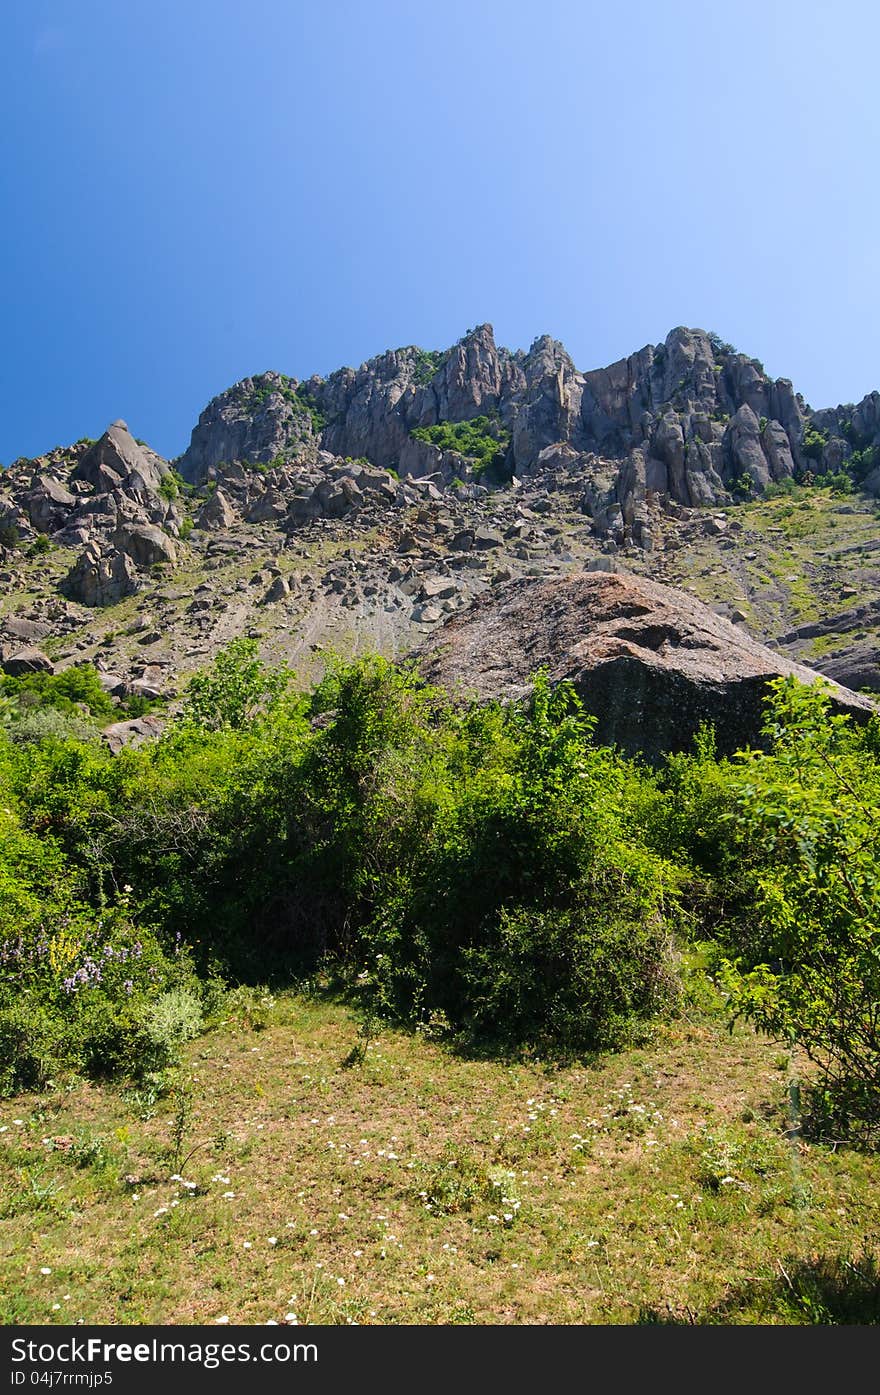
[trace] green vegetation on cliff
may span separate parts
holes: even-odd
[[[486,416],[481,415],[464,422],[442,422],[433,426],[414,429],[411,434],[416,439],[436,446],[445,451],[455,452],[466,458],[478,476],[491,467],[501,468],[510,442],[510,432],[496,421]]]

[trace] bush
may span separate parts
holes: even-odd
[[[203,1010],[199,997],[189,989],[181,987],[169,990],[145,1011],[142,1030],[142,1036],[147,1049],[143,1063],[143,1070],[161,1070],[178,1061],[180,1049],[185,1042],[197,1036],[202,1028]]]
[[[29,1002],[18,1002],[6,1007],[0,1007],[0,1098],[20,1091],[42,1089],[48,1083],[58,1062],[62,1025],[44,1009]]]
[[[471,463],[475,474],[479,475],[490,468],[502,468],[510,441],[510,432],[488,416],[478,416],[468,421],[455,423],[443,422],[430,427],[414,429],[411,434],[416,439],[436,446],[442,450],[458,453]]]
[[[96,726],[79,714],[63,712],[54,707],[19,710],[8,726],[9,739],[19,745],[32,745],[51,740],[60,742],[72,740],[82,742],[97,740],[99,732]]]
[[[807,425],[804,430],[801,446],[801,451],[804,456],[817,462],[821,462],[825,445],[829,441],[828,433]]]
[[[261,708],[278,696],[288,684],[287,670],[269,673],[258,658],[258,644],[253,640],[242,638],[233,641],[219,654],[211,671],[195,675],[190,681],[183,710],[183,719],[208,730],[223,728],[239,729],[247,725]]]
[[[847,717],[831,715],[823,686],[804,687],[791,679],[775,680],[765,730],[773,749],[744,755],[736,764],[732,788],[737,807],[731,819],[731,837],[744,856],[751,908],[739,921],[724,970],[734,1008],[776,1039],[799,1044],[818,1067],[828,1090],[846,1097],[848,1113],[869,1123],[880,1122],[880,870],[875,853],[880,825],[880,766],[877,756],[877,721],[859,734]]]
[[[676,936],[711,942],[733,1009],[781,1040],[799,1042],[818,1065],[830,1115],[877,1119],[880,1060],[880,874],[875,859],[880,801],[880,723],[860,729],[830,713],[823,692],[782,681],[773,686],[763,749],[717,761],[710,730],[657,773],[594,744],[593,727],[571,687],[538,675],[529,701],[457,706],[409,670],[377,658],[333,665],[310,698],[289,692],[286,675],[267,672],[250,641],[239,641],[193,684],[182,714],[156,743],[112,757],[99,745],[70,739],[66,729],[22,747],[0,734],[0,1081],[3,1090],[37,1086],[61,1071],[133,1073],[164,1068],[202,1025],[204,995],[194,969],[197,962],[216,999],[219,976],[266,984],[330,969],[365,1009],[415,1025],[443,1020],[471,1044],[582,1053],[619,1044],[676,1000]],[[66,691],[36,683],[36,701],[73,702],[70,694],[94,691],[79,670]],[[36,706],[32,715],[69,721],[60,708]]]
[[[175,469],[171,468],[161,478],[158,487],[158,494],[170,504],[179,499],[187,486],[181,475]]]
[[[101,686],[97,670],[90,664],[74,665],[56,674],[42,672],[21,675],[17,677],[7,676],[0,679],[0,692],[15,701],[20,709],[53,709],[69,715],[79,715],[84,707],[92,716],[110,720],[115,712],[114,703]]]
[[[617,887],[606,885],[614,909],[609,915],[608,902],[598,902],[595,885],[586,888],[572,911],[502,907],[486,939],[465,950],[461,979],[470,1029],[481,1039],[528,1042],[555,1050],[586,1051],[620,1046],[638,1032],[643,1023],[673,1003],[677,996],[674,956],[668,930],[659,914],[641,916],[637,897],[622,875]],[[614,900],[614,891],[623,890],[624,906]]]
[[[364,801],[349,804],[347,855],[335,865],[350,868],[351,890],[359,895],[361,928],[352,956],[355,969],[368,972],[379,1007],[418,1022],[441,1012],[455,1028],[477,1037],[552,1043],[559,1049],[586,1049],[621,1039],[627,1026],[669,1002],[673,977],[665,914],[674,910],[674,874],[662,859],[644,849],[627,849],[628,796],[640,780],[625,763],[590,743],[593,720],[585,717],[571,688],[539,678],[529,708],[475,707],[456,719],[436,693],[394,690],[376,674],[373,698],[362,711],[358,737],[349,727],[341,769],[360,771]],[[363,719],[385,722],[382,745],[364,737]],[[339,696],[348,719],[350,694]]]

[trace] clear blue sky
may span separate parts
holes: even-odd
[[[0,10],[0,279],[4,327],[0,380],[0,462],[99,432],[116,416],[169,457],[182,452],[200,410],[213,395],[244,375],[273,367],[304,378],[406,343],[443,348],[476,323],[491,320],[500,343],[526,348],[540,332],[561,338],[581,369],[606,364],[684,324],[713,329],[798,386],[814,407],[857,399],[880,382],[880,104],[877,99],[880,6],[873,0],[634,1],[518,0],[166,0],[4,0]]]

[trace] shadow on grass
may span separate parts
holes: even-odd
[[[776,1272],[766,1278],[747,1282],[731,1290],[720,1302],[703,1311],[644,1308],[639,1315],[639,1324],[688,1325],[762,1324],[770,1322],[803,1325],[880,1325],[880,1269],[874,1254],[865,1251],[860,1254],[820,1255],[807,1259],[791,1258],[777,1264]]]

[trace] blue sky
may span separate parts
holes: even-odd
[[[0,462],[99,432],[117,416],[168,457],[180,453],[205,402],[237,378],[272,367],[304,378],[406,343],[445,348],[473,324],[491,320],[500,343],[525,348],[542,332],[562,339],[580,368],[600,367],[684,324],[713,329],[799,387],[813,407],[857,399],[880,384],[880,177],[880,107],[875,96],[880,10],[875,0],[739,0],[736,6],[677,0],[612,7],[592,0],[445,0],[441,7],[393,0],[5,0],[0,10],[0,286],[4,327],[0,381]]]

